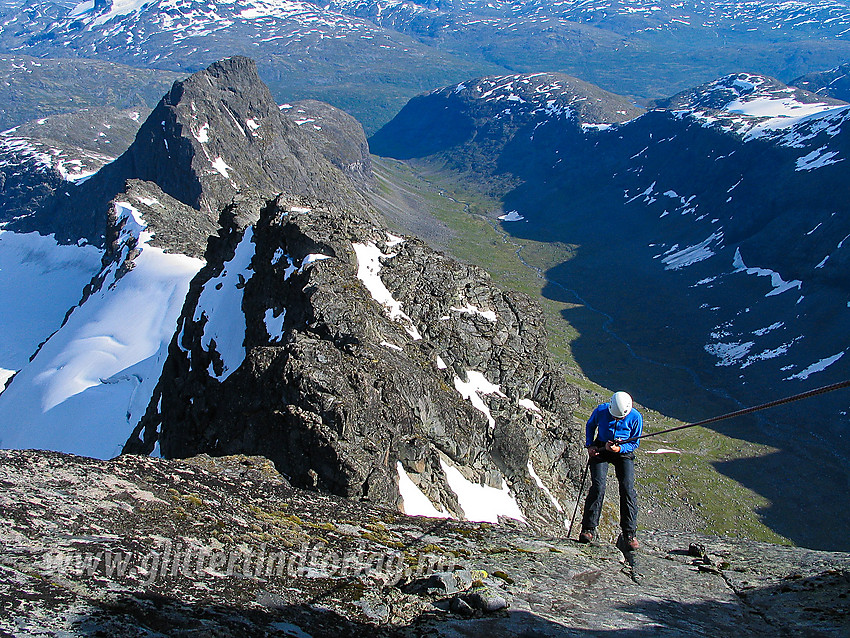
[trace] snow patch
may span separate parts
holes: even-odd
[[[529,459],[527,466],[529,473],[537,485],[547,496],[553,504],[557,511],[563,513],[563,508],[548,488],[544,484],[534,469],[533,464],[531,459]]]
[[[0,397],[0,420],[4,447],[48,449],[110,459],[119,452],[146,409],[160,375],[190,281],[203,264],[200,260],[178,254],[167,254],[162,249],[146,244],[151,236],[140,213],[126,202],[117,202],[114,211],[124,223],[120,241],[125,245],[120,260],[105,267],[103,286],[71,313],[65,325],[48,339],[30,363],[23,368]],[[118,278],[118,265],[128,254],[128,240],[135,238],[140,252],[133,260],[134,267]]]
[[[796,160],[796,171],[808,171],[812,170],[843,161],[843,158],[835,159],[839,153],[836,151],[828,151],[826,146],[822,146],[801,157]]]
[[[404,469],[401,462],[397,461],[398,485],[400,494],[402,498],[402,508],[405,514],[412,516],[424,516],[438,518],[449,518],[449,515],[441,507],[439,510],[412,480]]]
[[[102,252],[91,246],[61,245],[51,236],[42,236],[37,233],[23,234],[0,230],[0,344],[0,368],[14,372],[23,368],[39,345],[60,327],[67,311],[81,301],[83,287],[100,271]]]
[[[196,139],[199,143],[204,144],[209,142],[209,123],[204,123],[200,128],[198,132],[195,136]],[[219,160],[222,158],[218,158]]]
[[[812,364],[797,374],[789,376],[785,380],[799,379],[804,380],[813,374],[824,370],[836,362],[844,356],[845,352],[842,351],[838,353],[820,360]]]
[[[467,379],[466,383],[458,377],[454,376],[454,384],[455,388],[465,400],[469,400],[475,408],[484,414],[491,429],[495,427],[495,421],[492,416],[487,405],[482,399],[482,395],[486,395],[495,394],[502,397],[506,397],[501,391],[499,385],[489,382],[482,373],[472,370],[466,370]]]
[[[404,243],[404,238],[400,236],[395,235],[391,233],[387,232],[386,235],[387,238],[385,243],[388,248],[396,247],[394,246]]]
[[[0,394],[4,390],[8,384],[9,380],[15,375],[17,371],[8,369],[0,368]]]
[[[217,157],[212,163],[213,169],[224,177],[229,179],[229,175],[228,171],[233,169],[220,157]]]
[[[450,310],[464,314],[481,316],[491,322],[497,322],[497,316],[495,311],[489,310],[484,311],[467,302],[464,307],[450,307]]]
[[[208,370],[211,377],[224,381],[240,366],[245,357],[244,339],[246,330],[246,321],[242,306],[244,285],[250,280],[253,275],[250,265],[255,253],[255,246],[253,240],[253,226],[248,226],[231,259],[225,263],[220,274],[205,283],[198,300],[193,317],[195,323],[205,320],[201,342],[202,349],[209,352],[217,351],[222,369],[221,374],[215,371],[214,361],[210,363]]]
[[[519,214],[517,210],[512,210],[507,213],[502,215],[497,218],[504,222],[517,222],[522,221],[526,218]]]
[[[521,406],[529,410],[537,413],[541,413],[540,408],[530,399],[522,399],[517,403]]]
[[[765,297],[775,296],[793,288],[801,289],[802,281],[800,280],[784,281],[780,274],[770,269],[756,268],[749,268],[744,263],[740,253],[740,248],[736,248],[735,255],[733,259],[733,266],[736,272],[740,272],[744,271],[748,274],[759,276],[766,276],[771,278],[771,284],[774,289],[766,294]]]
[[[384,307],[390,319],[402,323],[405,329],[414,341],[423,338],[409,316],[402,311],[401,303],[395,300],[380,278],[379,274],[381,266],[380,259],[394,257],[395,253],[385,254],[371,241],[369,244],[352,243],[358,261],[358,268],[357,277],[362,281],[373,298]]]
[[[765,328],[754,330],[753,334],[757,336],[762,336],[785,325],[784,322],[776,322]]]
[[[691,265],[712,257],[715,253],[709,248],[710,244],[714,242],[720,242],[723,237],[723,232],[716,232],[698,244],[691,246],[685,248],[669,254],[661,260],[667,270],[677,270]]]
[[[704,346],[705,351],[721,359],[715,365],[719,367],[731,366],[745,357],[754,344],[754,342],[731,342],[727,343],[719,342],[720,343],[708,344]]]
[[[502,489],[472,483],[464,477],[458,469],[450,465],[441,459],[441,465],[446,475],[449,486],[458,497],[458,501],[466,519],[471,521],[497,523],[499,515],[525,521],[525,517],[522,513],[516,500],[511,494],[506,482],[502,481]]]
[[[283,327],[286,314],[286,309],[282,309],[277,317],[273,309],[267,309],[264,316],[264,321],[267,332],[272,342],[279,342],[283,336]]]
[[[303,272],[305,270],[310,266],[317,262],[332,258],[330,256],[318,253],[312,253],[305,256],[299,269],[299,272]]]

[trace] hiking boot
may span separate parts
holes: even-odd
[[[623,540],[625,545],[628,550],[632,551],[636,551],[640,547],[640,543],[637,539],[635,534],[630,532],[625,532],[623,535]]]
[[[578,538],[578,542],[587,544],[591,543],[594,537],[594,530],[582,530]]]

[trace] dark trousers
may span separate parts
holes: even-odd
[[[595,530],[598,525],[601,514],[606,485],[607,475],[609,463],[614,465],[616,476],[619,484],[620,506],[620,524],[624,533],[635,533],[637,529],[638,502],[634,484],[634,453],[624,455],[603,450],[590,461],[591,486],[585,502],[582,524],[582,530]]]

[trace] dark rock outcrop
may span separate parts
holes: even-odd
[[[105,461],[38,451],[0,451],[0,604],[0,631],[11,635],[124,636],[311,636],[315,638],[407,636],[540,636],[671,635],[696,638],[708,635],[763,636],[844,636],[850,615],[850,560],[847,555],[685,533],[645,532],[635,567],[626,566],[607,538],[591,547],[502,526],[410,517],[350,500],[295,490],[269,471],[262,459],[238,457],[176,461],[127,456]],[[699,558],[688,554],[689,544],[704,547]]]
[[[106,213],[112,200],[124,190],[127,181],[133,179],[155,183],[159,189],[174,199],[196,210],[196,216],[213,230],[217,229],[219,212],[234,200],[249,201],[255,206],[282,191],[318,197],[367,213],[364,199],[357,193],[351,180],[343,177],[318,147],[322,136],[303,129],[283,115],[268,89],[258,77],[254,60],[242,57],[233,57],[216,63],[182,81],[176,82],[140,128],[132,145],[115,161],[101,169],[95,177],[78,186],[68,186],[55,199],[53,205],[21,223],[23,228],[54,231],[59,239],[74,240],[82,236],[94,243],[102,244]],[[169,226],[151,229],[158,234],[170,233]]]
[[[248,225],[253,215],[237,207],[230,209],[231,231],[209,245],[206,266],[193,282],[157,391],[126,451],[149,453],[158,441],[165,457],[243,453],[267,455],[295,485],[392,506],[402,505],[399,484],[402,470],[437,507],[462,518],[465,512],[446,477],[455,467],[468,480],[512,493],[528,521],[541,528],[562,529],[573,492],[570,480],[577,481],[581,470],[581,438],[571,416],[579,395],[548,361],[541,309],[525,295],[498,290],[482,270],[450,260],[416,239],[396,237],[338,206],[282,196],[264,208],[256,225]]]

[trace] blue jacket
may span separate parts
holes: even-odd
[[[594,441],[598,440],[603,442],[628,439],[642,434],[643,420],[641,415],[634,407],[623,419],[617,420],[610,413],[608,409],[609,403],[603,403],[595,409],[586,424],[586,447],[593,445]],[[639,445],[639,440],[621,445],[620,453],[626,454],[635,450]]]

